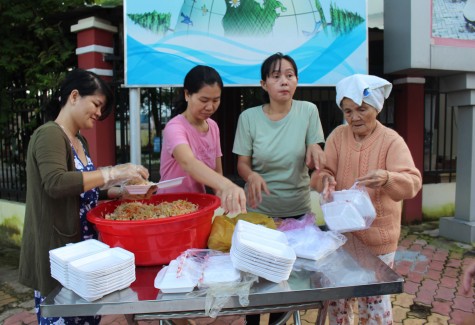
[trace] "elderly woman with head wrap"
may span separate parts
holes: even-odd
[[[325,168],[312,174],[311,185],[326,198],[331,197],[331,193],[335,190],[349,189],[355,182],[366,188],[378,215],[369,229],[353,232],[354,236],[360,240],[376,255],[387,264],[392,266],[399,239],[402,207],[401,200],[413,198],[421,188],[422,184],[421,174],[415,166],[410,151],[402,137],[395,131],[382,125],[376,118],[384,106],[384,101],[390,94],[392,87],[391,83],[379,77],[367,75],[353,75],[340,81],[336,86],[336,101],[347,123],[336,128],[328,137],[325,145],[326,163]],[[361,324],[392,324],[390,296],[358,297],[359,319]],[[329,303],[329,316],[331,324],[353,324],[353,299],[344,299]]]

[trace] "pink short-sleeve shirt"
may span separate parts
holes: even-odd
[[[186,144],[190,147],[195,157],[214,170],[216,169],[216,159],[222,156],[220,144],[219,128],[215,121],[211,119],[206,120],[208,124],[209,128],[207,132],[200,132],[188,122],[184,116],[179,114],[168,122],[163,131],[163,142],[161,154],[160,169],[161,181],[167,180],[184,176],[185,178],[180,186],[159,190],[159,193],[173,193],[184,192],[205,193],[205,186],[197,182],[183,170],[173,156],[173,151],[177,145]]]

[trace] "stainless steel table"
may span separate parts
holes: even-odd
[[[317,261],[297,259],[289,279],[277,284],[260,278],[258,283],[253,284],[249,297],[249,305],[245,307],[240,306],[238,297],[231,297],[221,311],[219,315],[248,314],[315,309],[320,309],[318,322],[323,324],[326,313],[326,301],[343,298],[391,294],[401,293],[403,289],[403,278],[374,256],[352,234],[346,234],[348,240],[345,245],[324,258]],[[154,279],[160,267],[136,267],[136,281],[128,288],[110,294],[93,302],[88,302],[66,288],[59,287],[49,294],[41,305],[42,315],[46,317],[123,314],[128,315],[128,320],[173,319],[204,317],[205,297],[197,297],[184,294],[164,294],[154,287]],[[294,312],[295,320],[299,324],[298,312]]]

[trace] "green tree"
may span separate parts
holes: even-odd
[[[62,2],[55,0],[18,1],[0,0],[0,23],[2,27],[0,31],[0,95],[2,99],[0,106],[1,112],[0,119],[5,120],[5,107],[12,106],[7,102],[12,98],[11,93],[12,89],[29,89],[24,95],[12,97],[19,104],[30,106],[38,100],[38,96],[47,96],[48,90],[53,89],[63,73],[69,68],[76,65],[76,57],[74,52],[75,44],[75,35],[70,33],[70,25],[65,23],[66,17],[65,13],[85,5],[82,0],[66,0]]]

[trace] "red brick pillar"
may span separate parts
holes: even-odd
[[[410,150],[416,166],[423,175],[424,168],[423,164],[424,146],[424,90],[425,78],[405,77],[407,78],[398,79],[393,81],[394,88],[393,90],[395,97],[395,108],[394,110],[396,131],[404,138]],[[404,201],[402,221],[405,225],[422,221],[422,189],[415,198]]]
[[[77,46],[76,53],[78,57],[78,67],[87,70],[94,72],[100,76],[106,81],[111,81],[113,76],[112,63],[106,62],[104,58],[106,54],[113,54],[114,33],[117,33],[117,27],[111,25],[108,21],[93,17],[79,20],[76,25],[71,26],[71,32],[77,33]],[[115,165],[115,120],[113,111],[104,121],[96,122],[94,128],[89,130],[81,130],[82,134],[87,138],[89,145],[91,157],[97,167],[111,165]]]

